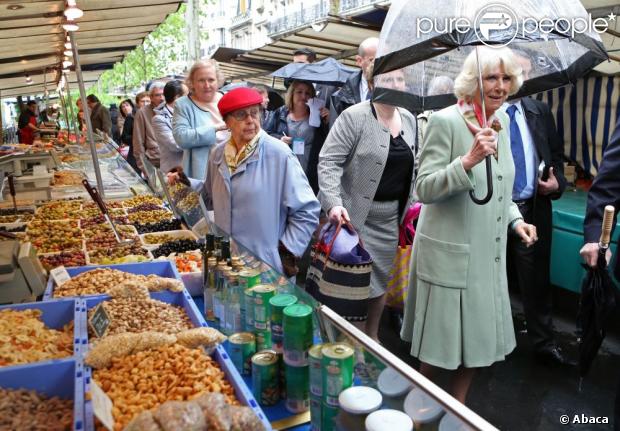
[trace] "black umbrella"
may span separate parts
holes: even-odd
[[[291,63],[284,66],[270,74],[270,76],[294,80],[298,80],[321,84],[340,86],[346,82],[351,75],[357,72],[357,69],[351,67],[345,66],[333,58],[329,57],[318,62],[312,63]]]
[[[599,254],[596,268],[583,265],[586,269],[587,273],[582,285],[578,319],[578,323],[582,330],[582,334],[579,346],[579,363],[580,375],[582,379],[587,374],[606,334],[606,329],[616,304],[616,286],[612,280],[607,268],[606,253],[609,246],[611,229],[614,216],[614,210],[613,206],[606,206],[604,215],[603,226],[599,247]]]
[[[276,90],[269,86],[265,85],[267,87],[269,99],[269,110],[274,110],[285,104],[282,96]],[[230,83],[219,88],[219,92],[225,94],[230,91],[237,88],[247,87],[251,87],[255,84],[244,81],[236,82]]]
[[[393,0],[381,31],[379,47],[374,65],[374,75],[400,72],[406,84],[405,88],[394,88],[394,78],[385,81],[390,84],[383,85],[376,78],[373,100],[401,106],[415,112],[446,107],[456,102],[449,82],[458,76],[466,56],[479,45],[505,46],[518,51],[531,62],[529,78],[516,96],[520,97],[573,83],[592,68],[608,58],[599,34],[593,30],[590,17],[579,0],[540,0],[533,2],[512,2],[504,4],[485,0],[415,0]],[[490,155],[486,160],[488,188],[487,197],[479,200],[471,193],[474,203],[485,204],[492,196]],[[591,24],[587,29],[575,23]]]

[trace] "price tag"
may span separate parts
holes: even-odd
[[[103,303],[99,303],[96,307],[94,312],[89,320],[89,324],[99,339],[104,336],[111,322],[111,319],[108,314]]]
[[[90,388],[93,411],[94,414],[109,431],[114,431],[114,420],[112,412],[113,404],[111,400],[103,390],[98,385],[93,379],[91,379]]]
[[[294,138],[293,141],[293,150],[294,154],[299,155],[303,155],[304,153],[304,140],[299,138]]]
[[[61,286],[65,283],[71,279],[71,277],[64,266],[60,266],[56,268],[55,268],[50,271],[50,275],[51,275],[56,285],[57,286]]]

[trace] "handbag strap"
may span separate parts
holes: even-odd
[[[364,247],[363,242],[361,237],[354,227],[349,221],[345,221],[342,217],[338,222],[335,233],[326,250],[326,258],[329,259],[335,241],[343,226],[345,226],[353,232],[358,234],[358,239],[361,246]],[[325,235],[329,229],[325,231],[321,239],[321,243]]]

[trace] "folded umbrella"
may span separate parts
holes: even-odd
[[[270,76],[280,78],[305,81],[321,84],[340,86],[346,82],[350,76],[357,72],[357,69],[351,67],[345,66],[333,58],[329,57],[325,59],[314,63],[291,63],[284,66],[270,74]]]

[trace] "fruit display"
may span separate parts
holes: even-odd
[[[108,201],[105,201],[106,207],[109,209],[115,208],[119,209],[123,208],[122,201],[112,200]],[[83,204],[83,208],[85,209],[98,208],[97,204],[91,201],[92,202],[87,202]]]
[[[159,245],[168,242],[176,240],[185,239],[194,239],[195,237],[190,231],[184,230],[179,230],[177,231],[172,231],[168,233],[165,232],[161,233],[151,233],[143,235],[143,243],[147,245]]]
[[[124,245],[117,244],[113,247],[93,249],[88,251],[89,260],[91,264],[107,264],[135,262],[150,260],[149,254],[147,250],[142,248],[139,242],[133,242],[135,243]]]
[[[46,253],[82,249],[82,232],[78,225],[78,221],[60,221],[34,220],[30,222],[26,231],[28,238],[39,253]]]
[[[90,207],[88,208],[83,208],[80,212],[80,218],[89,218],[101,215],[101,212],[98,207]],[[122,216],[126,215],[125,209],[120,208],[108,208],[109,216]]]
[[[84,251],[69,251],[67,252],[62,252],[57,254],[41,255],[38,257],[41,263],[46,270],[50,271],[50,270],[59,266],[71,267],[74,266],[82,266],[86,265],[86,259]]]
[[[18,215],[3,215],[1,216],[0,217],[0,223],[13,223],[18,221],[19,219],[20,221],[20,216]]]
[[[162,256],[168,256],[173,253],[180,253],[188,251],[200,249],[200,245],[197,241],[193,240],[184,239],[180,239],[164,243],[156,249],[151,252],[155,258]]]
[[[96,236],[100,236],[102,234],[106,234],[108,233],[113,235],[112,227],[108,224],[96,224],[87,227],[83,229],[84,235],[87,240]],[[135,228],[131,225],[123,225],[115,224],[116,229],[122,239],[133,239],[137,236],[137,232]]]
[[[191,251],[177,254],[172,257],[176,265],[177,269],[180,273],[185,273],[198,272],[202,271],[202,255],[200,251]]]
[[[79,215],[81,207],[81,201],[76,200],[74,201],[52,201],[41,206],[36,211],[35,218],[41,220],[53,220],[74,219],[79,218]]]
[[[139,205],[138,205],[131,208],[127,209],[127,213],[131,214],[132,213],[144,211],[149,211],[160,210],[163,208],[162,207],[153,203],[144,203]]]
[[[48,430],[69,431],[73,429],[73,401],[61,399],[57,397],[51,397],[33,390],[0,388],[0,429],[5,430]]]
[[[114,234],[111,230],[108,232],[99,232],[91,236],[86,239],[86,249],[89,251],[102,248],[115,247],[118,243]],[[119,231],[120,236],[122,240],[128,239],[132,239],[137,240],[138,238],[132,225],[131,227],[134,231],[127,232]],[[120,227],[122,226],[117,226],[117,231]]]
[[[53,184],[57,186],[82,186],[82,180],[84,177],[84,173],[77,171],[59,171],[54,173]]]
[[[15,215],[14,210],[12,206],[9,208],[0,208],[0,216],[9,215]],[[18,209],[17,214],[18,215],[30,215],[34,214],[34,209]]]
[[[141,195],[122,201],[123,207],[128,208],[132,208],[138,206],[142,204],[151,203],[156,205],[160,207],[163,206],[163,202],[161,199],[151,195]]]
[[[85,229],[94,225],[98,225],[107,224],[107,221],[103,215],[92,216],[94,217],[85,218],[80,220],[80,226]],[[112,216],[112,220],[115,224],[119,224],[124,225],[129,224],[129,221],[127,217],[123,215],[117,216]]]
[[[139,234],[155,232],[169,231],[181,229],[182,225],[180,219],[174,219],[170,220],[164,220],[154,223],[133,223]]]
[[[199,197],[198,193],[192,191],[192,192],[188,193],[187,196],[177,203],[179,209],[184,212],[188,212],[195,208],[199,207]]]
[[[73,355],[73,321],[61,330],[47,328],[41,317],[41,310],[35,309],[16,310],[11,309],[0,310],[0,366],[23,364],[52,359],[67,357]]]
[[[170,211],[163,209],[159,209],[161,210],[143,211],[128,214],[128,218],[131,223],[138,223],[142,224],[147,223],[155,223],[160,221],[172,219],[173,215]]]

